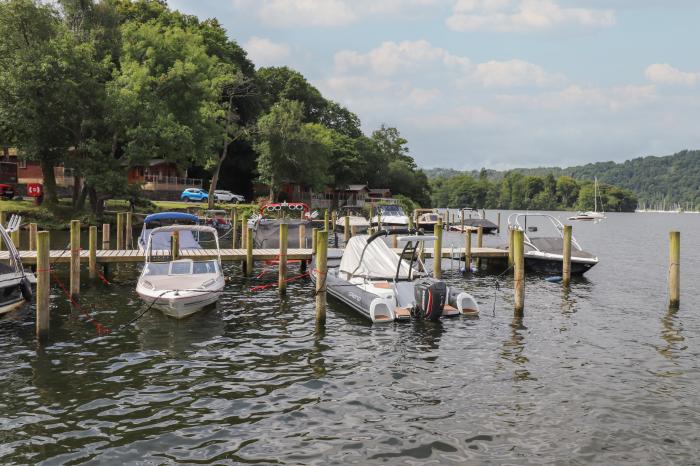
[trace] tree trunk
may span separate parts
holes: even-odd
[[[42,171],[43,179],[44,202],[46,203],[49,210],[58,205],[57,189],[53,163],[51,162],[49,157],[43,156],[40,161],[40,166]]]
[[[273,203],[274,201],[274,179],[271,175],[270,179],[269,194],[269,202]]]
[[[88,192],[88,188],[87,184],[85,184],[78,197],[74,206],[75,213],[76,212],[82,212],[85,206],[86,196],[87,198]]]
[[[82,182],[79,170],[74,170],[72,194],[72,203],[74,211],[78,211],[78,204],[82,189]]]

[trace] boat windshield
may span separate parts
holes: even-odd
[[[386,217],[393,216],[405,216],[405,215],[401,207],[397,205],[383,205],[379,206],[379,210],[382,216]]]
[[[150,262],[146,264],[143,274],[145,276],[183,275],[197,274],[207,274],[218,273],[218,264],[216,260],[196,261],[188,261],[160,262]]]

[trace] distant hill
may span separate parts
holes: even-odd
[[[649,156],[637,158],[620,163],[612,162],[600,162],[565,168],[554,167],[518,168],[511,171],[529,175],[543,176],[552,173],[555,177],[566,175],[581,180],[585,179],[592,180],[595,176],[602,182],[632,190],[637,194],[639,201],[649,203],[665,199],[669,203],[680,203],[683,207],[687,203],[700,205],[700,150],[685,150],[675,154],[666,156]],[[450,177],[459,174],[467,174],[475,177],[479,177],[479,170],[460,172],[455,170],[435,168],[424,171],[429,178]],[[486,170],[486,176],[490,179],[501,179],[505,172]]]

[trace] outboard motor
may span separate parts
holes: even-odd
[[[414,296],[415,300],[414,317],[422,318],[433,321],[437,321],[441,317],[444,306],[446,302],[447,294],[447,288],[445,283],[440,281],[436,281],[429,279],[416,280],[414,287]]]

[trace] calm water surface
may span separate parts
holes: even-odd
[[[315,329],[312,287],[307,278],[291,283],[286,300],[280,300],[275,289],[252,292],[250,286],[275,281],[274,273],[249,281],[241,278],[238,264],[225,267],[232,280],[218,307],[178,323],[151,310],[129,328],[117,329],[143,309],[134,290],[137,267],[123,265],[114,270],[113,285],[85,284],[81,302],[101,322],[117,331],[101,337],[79,312],[71,311],[61,291],[54,288],[50,344],[42,349],[35,344],[32,308],[0,321],[0,463],[80,464],[89,463],[166,464],[170,463],[353,464],[700,464],[700,311],[699,306],[700,214],[612,214],[601,224],[577,223],[573,232],[584,247],[598,254],[601,263],[565,292],[560,285],[529,275],[526,286],[526,313],[523,320],[513,319],[511,281],[504,277],[497,291],[493,273],[481,272],[463,277],[445,261],[448,282],[462,286],[477,297],[482,310],[480,318],[372,326],[336,301],[330,301],[326,330]],[[667,311],[668,230],[682,231],[682,303],[679,311]],[[461,246],[462,238],[451,236],[444,243]]]

